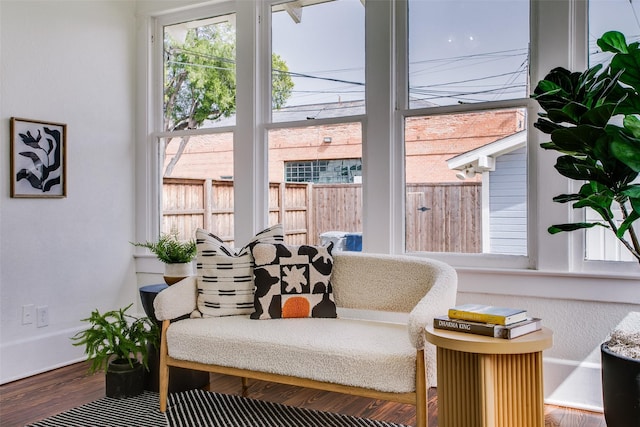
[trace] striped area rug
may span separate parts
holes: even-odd
[[[103,398],[30,425],[26,427],[407,427],[402,425],[338,414],[294,407],[231,395],[208,392],[200,390],[192,390],[170,395],[166,415],[159,412],[159,402],[157,393],[145,391],[142,395],[125,399]]]
[[[192,390],[170,395],[170,408],[167,412],[169,427],[191,427],[195,426],[210,427],[407,427],[402,425],[338,414],[295,407],[232,395],[221,394],[197,390]]]
[[[158,393],[144,391],[142,395],[120,399],[105,397],[27,426],[28,427],[167,427],[167,420],[165,415],[159,412],[158,399]]]

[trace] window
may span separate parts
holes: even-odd
[[[192,239],[196,228],[203,228],[213,232],[228,242],[233,243],[234,208],[233,203],[233,158],[234,148],[233,133],[227,129],[235,124],[236,101],[235,40],[235,14],[228,14],[166,25],[163,29],[163,136],[159,139],[159,161],[162,180],[160,193],[162,214],[161,231],[165,233],[177,232],[180,239]]]
[[[409,20],[408,103],[411,110],[406,112],[404,123],[405,169],[405,251],[412,252],[484,253],[527,256],[527,133],[529,14],[529,1],[498,2],[486,1],[464,2],[460,1],[426,2],[409,0]],[[497,108],[508,100],[514,107]]]
[[[187,240],[193,238],[196,227],[211,231],[229,243],[233,242],[234,207],[233,164],[233,135],[229,132],[210,135],[196,135],[188,138],[188,143],[184,144],[184,138],[164,138],[160,139],[161,151],[161,163],[164,169],[162,181],[162,211],[161,232],[166,233],[177,232],[180,239]]]
[[[235,15],[231,14],[165,26],[164,31],[164,131],[173,131],[233,124],[233,121],[224,120],[234,115],[236,107],[235,102],[236,77],[235,66]]]
[[[638,17],[640,6],[627,0],[589,0],[589,37],[588,54],[589,68],[601,63],[605,68],[610,60],[612,54],[601,50],[597,45],[597,41],[605,32],[615,30],[624,33],[628,43],[640,40],[640,24]],[[611,231],[601,227],[596,227],[592,229],[585,230],[585,260],[631,261],[635,260],[628,251],[615,237]],[[587,222],[603,222],[602,218],[589,208],[579,214],[585,214]],[[612,208],[619,224],[623,223],[622,213],[619,207],[614,205]]]
[[[344,159],[340,160],[325,160],[305,161],[285,162],[285,181],[289,182],[338,183],[346,183],[361,182],[361,177],[362,163],[360,159]]]
[[[495,1],[433,1],[409,0],[409,99],[411,108],[486,102],[498,100],[524,98],[528,96],[527,84],[529,48],[529,0]]]
[[[289,242],[297,244],[320,244],[320,235],[329,231],[362,232],[362,186],[361,182],[362,168],[362,128],[360,122],[333,125],[315,126],[301,126],[273,129],[268,132],[269,148],[269,174],[270,190],[269,194],[270,224],[282,222]],[[315,160],[300,161],[305,158],[313,157]],[[341,155],[349,158],[337,159]]]
[[[613,26],[636,39],[640,31],[634,12],[638,6],[623,0],[579,2],[382,0],[367,2],[359,0],[249,0],[241,2],[202,2],[175,12],[146,14],[163,46],[154,45],[154,69],[147,86],[159,90],[173,82],[196,82],[199,75],[212,72],[219,84],[214,98],[197,96],[197,85],[150,94],[148,146],[136,165],[165,180],[210,180],[211,185],[191,186],[191,195],[169,186],[161,196],[160,178],[137,183],[152,195],[139,204],[153,225],[164,215],[174,215],[163,227],[198,227],[210,215],[199,210],[211,209],[211,230],[233,241],[235,232],[244,241],[261,227],[282,221],[289,243],[317,243],[325,232],[364,233],[363,250],[432,256],[462,267],[530,268],[603,272],[602,263],[583,263],[584,255],[573,248],[584,247],[584,233],[548,236],[546,226],[572,220],[570,209],[550,208],[552,198],[568,189],[553,169],[553,160],[538,149],[542,139],[530,125],[537,106],[530,98],[529,71],[539,79],[550,67],[582,62],[587,54],[571,50],[582,45],[579,30],[588,24],[591,41]],[[190,118],[188,106],[203,99],[211,106]],[[215,194],[210,205],[199,203],[210,189]],[[575,33],[557,24],[575,21]],[[601,61],[593,43],[590,62]],[[225,46],[206,46],[215,38]],[[188,215],[175,215],[182,208]]]
[[[320,244],[320,235],[329,231],[362,232],[362,123],[356,118],[365,115],[364,4],[359,0],[337,0],[333,1],[299,0],[294,2],[276,3],[271,8],[271,53],[272,112],[268,131],[269,223],[283,222],[287,241],[296,244]]]
[[[608,64],[612,54],[607,52],[602,52],[596,42],[605,32],[614,30],[622,32],[627,38],[627,42],[636,41],[640,40],[640,5],[628,0],[589,0],[589,16],[588,31],[589,37],[588,51],[589,67],[599,64]]]
[[[317,119],[363,114],[365,85],[364,76],[364,5],[360,0],[337,0],[333,1],[299,0],[273,5],[272,10],[272,101],[274,122],[297,120],[300,116],[304,119]]]

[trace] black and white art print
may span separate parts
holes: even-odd
[[[10,125],[11,143],[11,196],[16,198],[23,197],[61,198],[66,197],[66,124],[39,121],[12,117]]]

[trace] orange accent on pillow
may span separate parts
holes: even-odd
[[[306,298],[300,297],[292,297],[287,299],[282,308],[281,318],[304,318],[310,316],[310,306],[309,302]]]

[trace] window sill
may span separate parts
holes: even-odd
[[[481,268],[469,267],[455,267],[459,277],[458,291],[462,293],[481,293],[559,299],[636,304],[640,304],[640,273],[632,274],[597,273],[591,272],[564,272],[521,269]]]
[[[477,293],[558,299],[592,301],[635,304],[640,304],[640,272],[635,274],[614,272],[601,273],[587,272],[565,272],[524,269],[464,267],[454,266],[458,274],[458,293]],[[152,255],[134,255],[136,266],[136,274],[163,274],[165,266]]]

